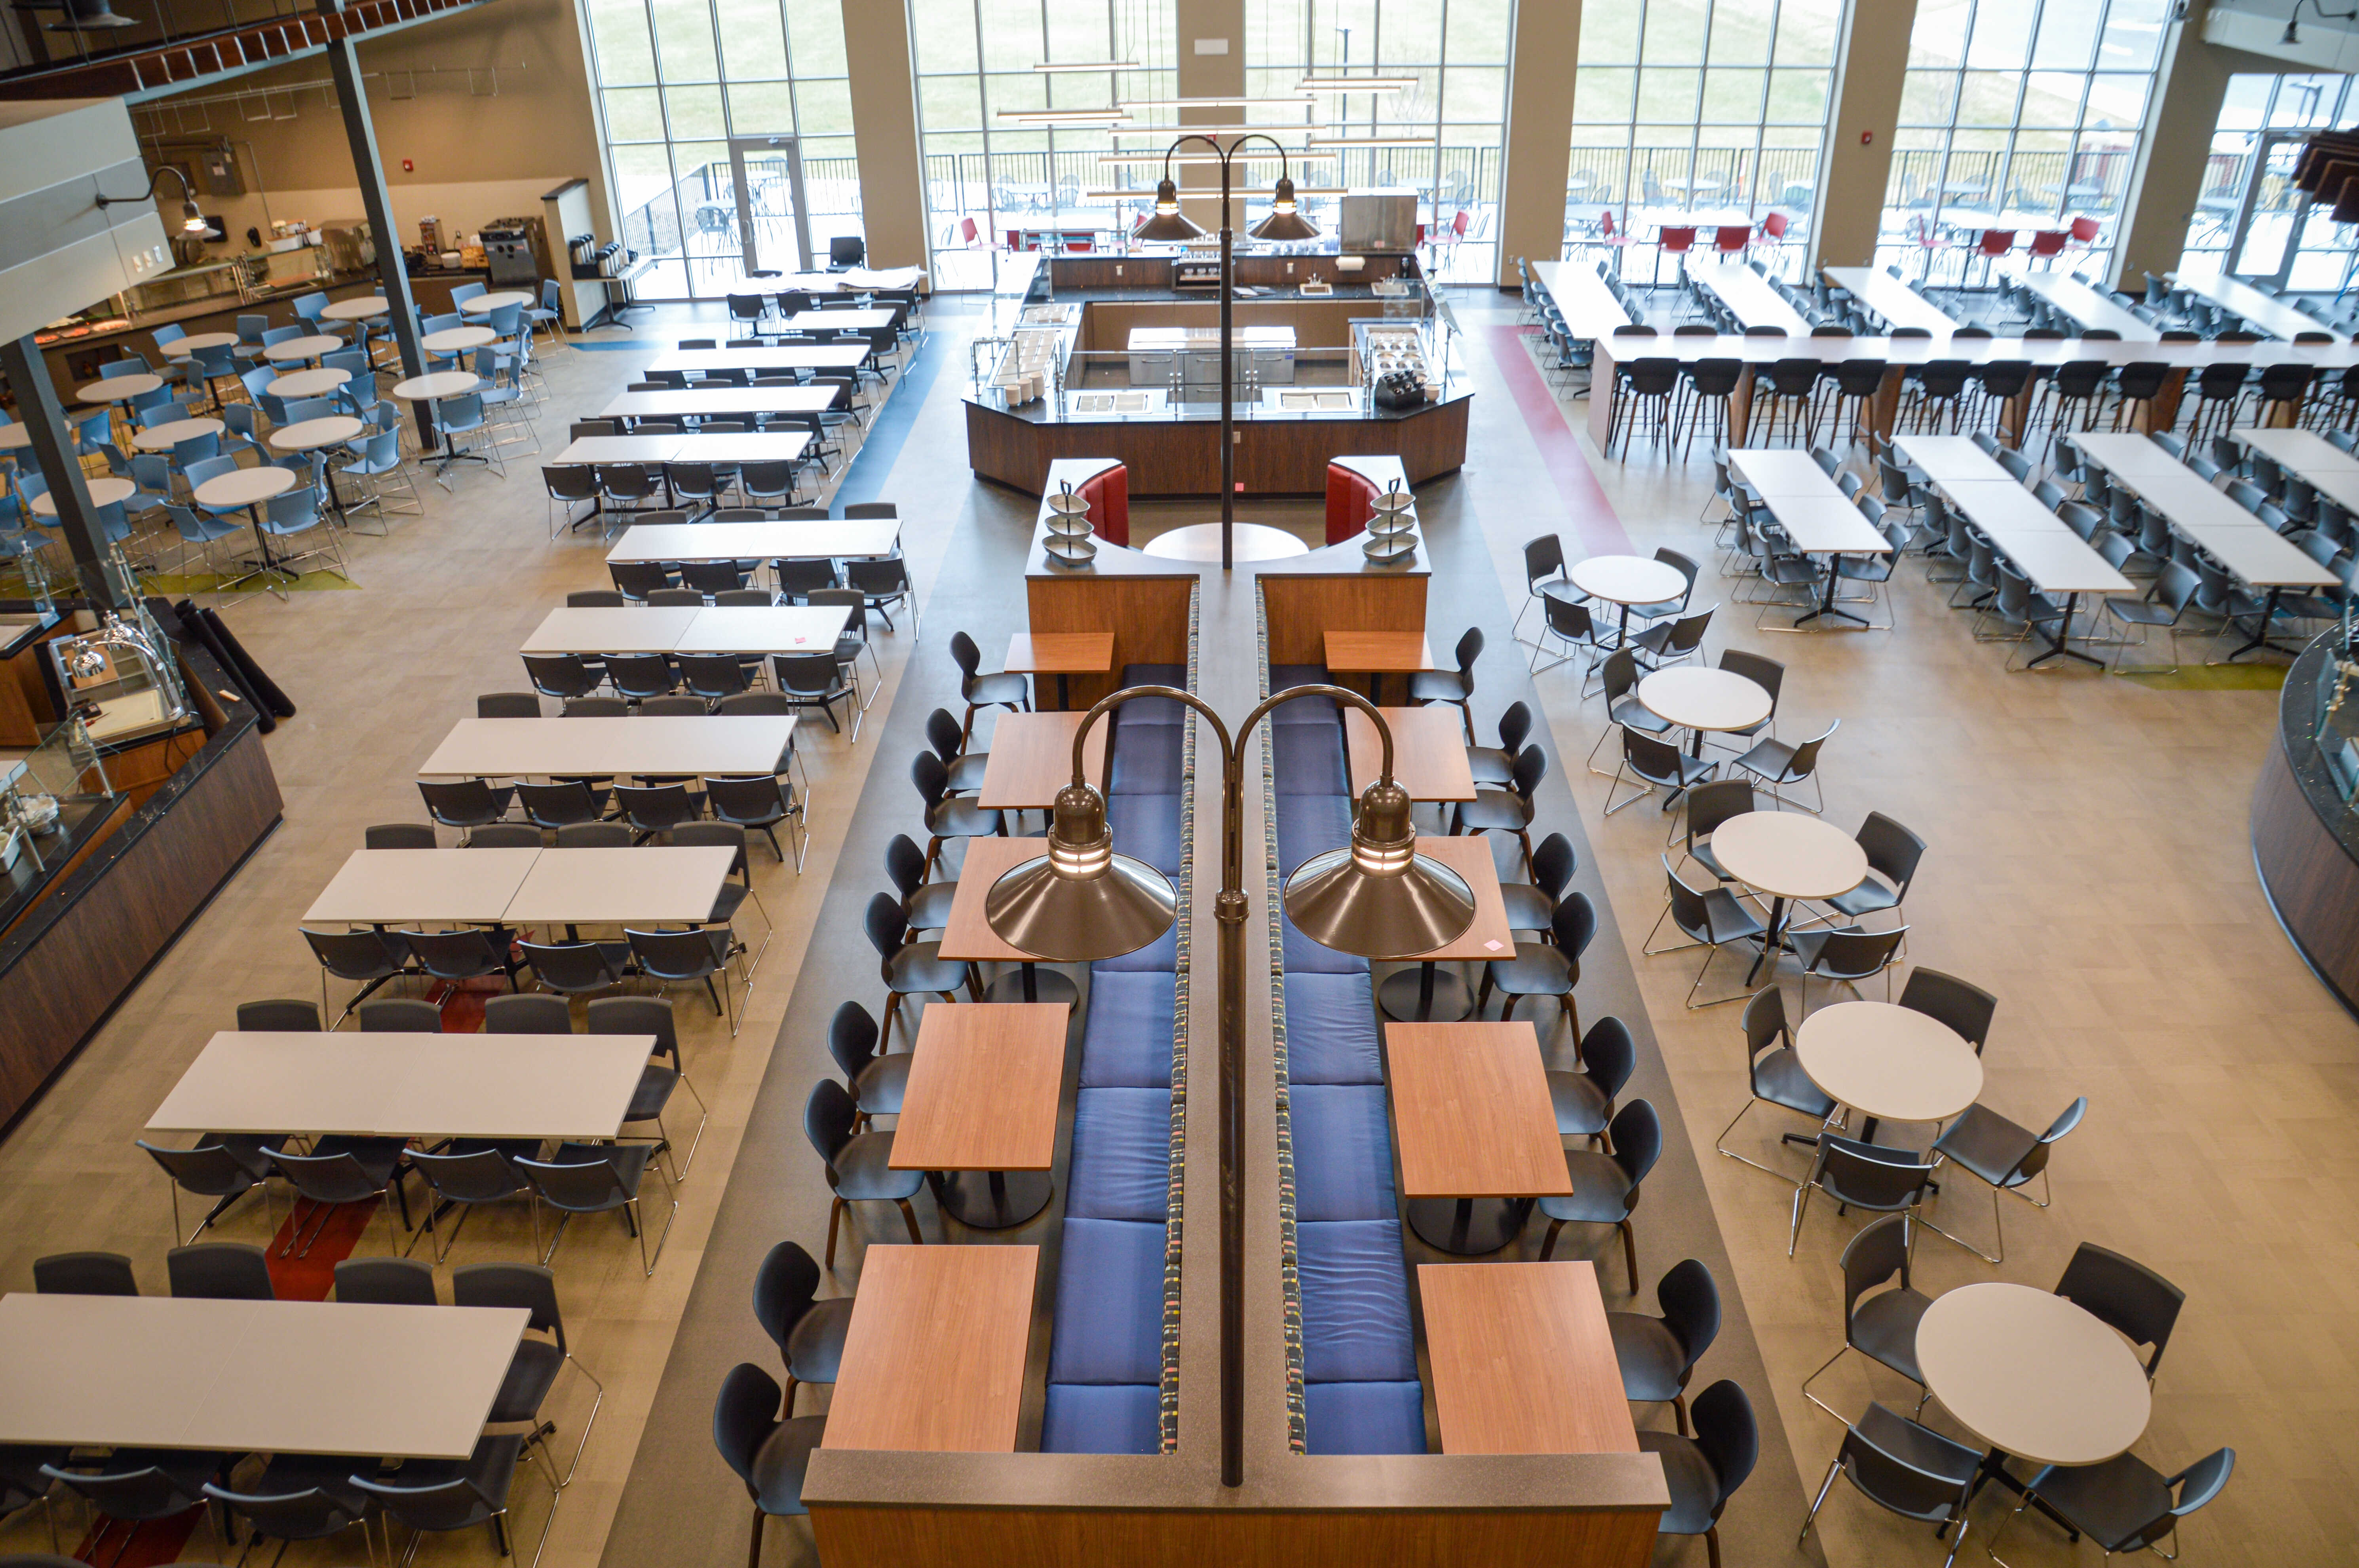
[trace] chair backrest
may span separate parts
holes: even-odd
[[[476,699],[476,717],[481,718],[518,719],[534,719],[541,717],[538,694],[532,692],[500,692],[479,694]]]
[[[1584,893],[1574,892],[1567,894],[1557,902],[1552,912],[1550,927],[1560,951],[1576,963],[1596,934],[1595,910]]]
[[[947,762],[957,759],[963,751],[965,737],[958,719],[944,708],[937,708],[929,713],[925,722],[927,739],[942,761]]]
[[[1612,1157],[1629,1183],[1628,1207],[1636,1208],[1639,1186],[1660,1155],[1661,1131],[1658,1115],[1648,1100],[1637,1099],[1622,1108],[1607,1127]]]
[[[776,1243],[758,1267],[753,1291],[753,1310],[756,1320],[777,1345],[783,1359],[788,1354],[789,1337],[796,1324],[810,1311],[822,1279],[820,1266],[802,1247],[790,1239]]]
[[[485,1000],[484,1033],[501,1034],[571,1034],[572,1029],[570,1007],[564,997],[542,993],[499,995]]]
[[[1748,1065],[1753,1065],[1767,1050],[1790,1044],[1790,1034],[1785,1011],[1783,990],[1775,984],[1769,984],[1750,998],[1742,1015],[1741,1027],[1745,1039]]]
[[[779,1385],[762,1368],[751,1363],[739,1363],[726,1374],[716,1397],[712,1420],[713,1443],[723,1460],[740,1476],[750,1495],[758,1498],[756,1465],[762,1449],[782,1423],[776,1417],[783,1398]]]
[[[1891,881],[1897,892],[1905,892],[1927,848],[1923,840],[1899,822],[1879,812],[1870,812],[1854,838],[1865,852],[1870,868]]]
[[[2079,1097],[2060,1113],[2017,1162],[2013,1178],[2017,1184],[2046,1170],[2054,1144],[2077,1128],[2085,1116],[2087,1101],[2085,1097]]]
[[[1553,901],[1559,898],[1577,869],[1578,857],[1569,838],[1561,833],[1551,833],[1544,838],[1534,853],[1532,864],[1533,884]]]
[[[264,1249],[245,1243],[220,1241],[173,1248],[167,1254],[169,1293],[175,1297],[233,1300],[273,1300],[275,1296]]]
[[[1897,1004],[1934,1018],[1968,1041],[1979,1055],[1985,1045],[1996,1003],[1995,994],[1949,973],[1919,966],[1911,972],[1901,991]]]
[[[1531,804],[1538,785],[1545,777],[1548,766],[1546,751],[1536,743],[1526,747],[1516,757],[1512,766],[1512,788],[1527,806]]]
[[[551,1270],[538,1265],[509,1262],[484,1262],[452,1269],[452,1305],[462,1307],[521,1308],[527,1311],[529,1330],[551,1335],[561,1355],[568,1346]]]
[[[1871,1224],[1855,1235],[1842,1254],[1841,1266],[1844,1281],[1844,1317],[1847,1336],[1860,1297],[1897,1277],[1901,1290],[1910,1288],[1911,1261],[1908,1246],[1908,1216],[1894,1213]]]
[[[46,1294],[136,1296],[139,1292],[129,1258],[121,1254],[103,1251],[79,1251],[45,1256],[33,1261],[35,1292]]]
[[[1831,722],[1825,731],[1796,747],[1785,772],[1778,782],[1796,782],[1810,776],[1815,771],[1820,752],[1823,745],[1840,727],[1841,719]]]
[[[2124,1334],[2135,1345],[2151,1345],[2154,1348],[2145,1366],[2150,1380],[2154,1377],[2184,1301],[2184,1292],[2155,1271],[2124,1255],[2089,1242],[2081,1243],[2060,1280],[2054,1292]]]
[[[1837,1461],[1854,1486],[1869,1499],[1893,1512],[1926,1522],[1946,1520],[1962,1514],[1977,1454],[1878,1403],[1871,1404],[1859,1423],[1847,1430]],[[1966,1469],[1962,1479],[1951,1472],[1924,1469],[1876,1441],[1879,1436],[1895,1448],[1914,1435],[1908,1451],[1921,1455],[1929,1452],[1954,1460],[1962,1454]]]
[[[558,828],[556,848],[560,849],[625,848],[632,847],[634,837],[632,829],[625,824],[609,821],[601,821],[563,825]]]
[[[302,1033],[320,1032],[321,1024],[318,1005],[306,1000],[273,999],[240,1003],[236,1011],[237,1028],[242,1032],[272,1032]]]
[[[1933,1166],[1908,1151],[1871,1144],[1826,1132],[1820,1135],[1819,1154],[1811,1179],[1840,1203],[1878,1212],[1898,1212],[1911,1207],[1920,1199],[1932,1177]]]
[[[1724,1379],[1710,1386],[1691,1400],[1690,1411],[1697,1446],[1712,1468],[1716,1484],[1710,1516],[1716,1521],[1729,1500],[1754,1471],[1759,1454],[1757,1423],[1747,1396],[1735,1381]]]
[[[877,1023],[864,1007],[853,1000],[841,1004],[831,1021],[828,1041],[830,1053],[849,1083],[855,1081],[874,1059],[879,1033]]]
[[[1659,1279],[1657,1292],[1664,1325],[1680,1344],[1690,1367],[1702,1356],[1716,1337],[1722,1323],[1721,1303],[1715,1281],[1708,1265],[1691,1257],[1675,1265]]]
[[[807,1139],[830,1168],[832,1183],[833,1159],[852,1138],[856,1107],[848,1090],[832,1078],[821,1078],[815,1084],[806,1105],[803,1122]]]
[[[442,1021],[440,1008],[432,1001],[413,998],[399,999],[386,998],[362,1002],[355,1010],[362,1033],[440,1033]]]
[[[1462,636],[1456,646],[1454,656],[1458,672],[1465,682],[1470,692],[1473,688],[1473,669],[1484,646],[1484,635],[1478,627],[1470,627]]]
[[[1836,931],[1828,933],[1811,961],[1809,972],[1835,979],[1856,979],[1875,975],[1891,962],[1907,930],[1905,926],[1887,931]]]
[[[679,1052],[674,1014],[669,1001],[660,998],[640,997],[610,997],[591,1000],[586,1011],[586,1033],[596,1034],[649,1034],[657,1041],[651,1054],[678,1058]]]
[[[397,1305],[439,1306],[431,1268],[422,1261],[402,1258],[344,1259],[334,1265],[335,1298],[340,1302]]]

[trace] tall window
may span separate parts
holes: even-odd
[[[2228,271],[2304,291],[2338,291],[2349,286],[2359,255],[2354,226],[2332,222],[2330,204],[2314,205],[2289,183],[2293,164],[2306,135],[2314,129],[2345,124],[2359,109],[2351,77],[2339,74],[2240,74],[2231,77],[2215,129],[2202,184],[2190,223],[2182,267],[2197,272]]]
[[[1765,226],[1786,230],[1775,252],[1787,276],[1799,276],[1805,256],[1830,100],[1842,0],[1639,0],[1627,5],[1591,5],[1583,7],[1566,200],[1566,240],[1572,246],[1612,227],[1645,240],[1662,226]]]
[[[1171,0],[910,0],[909,9],[928,208],[938,287],[949,289],[989,287],[994,248],[1093,245],[1145,214],[1137,200],[1124,201],[1126,166],[1106,162],[1118,145],[1104,125],[1060,126],[1015,117],[1041,111],[1108,109],[1119,101],[1169,99],[1177,92]],[[1041,70],[1039,65],[1119,64],[1136,68],[1122,70]],[[1138,114],[1177,118],[1170,108],[1141,106]]]
[[[1305,197],[1305,211],[1332,234],[1334,194],[1345,189],[1388,188],[1415,190],[1432,274],[1442,281],[1485,285],[1495,278],[1507,81],[1516,0],[1245,0],[1247,93],[1274,99],[1294,93],[1306,75],[1380,75],[1415,82],[1399,91],[1319,95],[1297,109],[1273,105],[1263,112],[1305,130],[1312,143],[1361,137],[1383,145],[1343,150],[1340,157],[1315,158],[1297,175],[1297,185],[1325,194]]]
[[[2068,229],[2076,219],[2093,220],[2097,232],[2086,244],[2102,265],[2114,246],[2158,56],[2170,0],[1919,0],[1881,228],[1878,261],[1902,263],[1912,276],[1933,265],[1937,250],[1962,255],[1987,230],[2013,230],[2026,245],[2029,232]]]
[[[743,286],[744,237],[751,230],[764,270],[794,268],[793,189],[783,157],[756,150],[745,157],[748,211],[740,211],[729,138],[796,136],[801,163],[803,207],[816,265],[823,265],[832,236],[863,232],[840,0],[587,0],[607,156],[625,246],[658,263],[639,283],[638,292],[652,298],[712,297]]]

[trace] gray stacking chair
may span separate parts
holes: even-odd
[[[1848,1353],[1855,1350],[1919,1385],[1919,1412],[1930,1396],[1916,1357],[1917,1326],[1933,1299],[1913,1289],[1906,1217],[1890,1214],[1860,1230],[1846,1247],[1840,1261],[1844,1281],[1845,1343],[1802,1383],[1801,1391],[1813,1404],[1840,1420],[1845,1418],[1810,1391],[1810,1384]],[[1897,1288],[1878,1290],[1897,1277]]]

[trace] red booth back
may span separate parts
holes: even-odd
[[[1379,492],[1376,484],[1352,470],[1332,461],[1326,474],[1325,543],[1332,545],[1343,542],[1364,531],[1365,525],[1373,515],[1372,503]]]
[[[1097,536],[1114,546],[1128,546],[1128,500],[1126,466],[1117,465],[1095,475],[1080,488],[1079,494],[1090,504],[1089,517]]]

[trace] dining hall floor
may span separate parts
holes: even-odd
[[[2359,1033],[2285,943],[2253,878],[2245,813],[2277,701],[2267,687],[2004,672],[2005,646],[1977,643],[1912,561],[1895,584],[1896,633],[1778,634],[1731,605],[1708,640],[1787,662],[1778,733],[1791,741],[1843,719],[1824,758],[1828,820],[1850,831],[1871,808],[1905,821],[1931,846],[1908,903],[1911,960],[1962,974],[1998,994],[1984,1102],[2035,1127],[2085,1093],[2089,1119],[2057,1150],[2053,1208],[2007,1204],[2007,1261],[1995,1268],[1928,1234],[1918,1249],[1920,1290],[1995,1279],[2050,1285],[2078,1240],[2100,1241],[2156,1267],[2188,1292],[2140,1452],[2167,1473],[2224,1443],[2239,1450],[2237,1476],[2181,1542],[2194,1563],[2338,1563],[2359,1555],[2349,1473],[2359,1465],[2350,1254],[2355,1204],[2349,1143]],[[971,480],[962,464],[963,308],[945,297],[928,315],[933,334],[846,480],[852,498],[897,501],[919,592],[951,613],[877,637],[886,684],[854,746],[805,725],[797,741],[814,779],[813,844],[800,878],[755,850],[756,884],[777,928],[734,1041],[697,998],[678,1002],[690,1072],[712,1113],[653,1279],[619,1226],[575,1224],[554,1261],[574,1351],[608,1392],[542,1561],[566,1568],[645,1563],[657,1543],[680,1563],[743,1561],[743,1497],[685,1410],[712,1390],[685,1375],[706,1360],[775,1359],[745,1309],[743,1235],[822,1241],[826,1189],[797,1125],[745,1141],[763,1098],[799,1100],[827,1058],[807,1032],[780,1033],[799,979],[804,1017],[849,995],[876,1005],[874,957],[821,919],[881,885],[875,846],[916,819],[907,738],[946,685],[948,633],[968,623],[993,663],[1019,601],[976,587],[960,569],[1027,536],[1031,504]],[[508,470],[421,485],[428,513],[351,548],[356,590],[242,600],[224,611],[234,629],[302,711],[268,740],[287,818],[0,1145],[0,1289],[27,1289],[34,1257],[98,1247],[130,1253],[147,1290],[162,1289],[167,1194],[132,1139],[189,1059],[243,999],[319,994],[297,918],[370,822],[422,819],[410,770],[479,692],[522,687],[516,645],[567,589],[606,584],[590,530],[551,546],[534,456]],[[1641,1208],[1641,1309],[1685,1241],[1725,1259],[1732,1322],[1694,1385],[1737,1375],[1775,1439],[1731,1512],[1729,1563],[1936,1563],[1943,1548],[1839,1486],[1799,1553],[1792,1536],[1842,1434],[1796,1390],[1840,1341],[1840,1247],[1857,1224],[1814,1205],[1795,1259],[1785,1257],[1789,1188],[1712,1153],[1712,1138],[1745,1101],[1737,1009],[1684,1010],[1695,955],[1641,956],[1661,903],[1665,818],[1647,804],[1602,817],[1606,781],[1582,770],[1601,719],[1571,665],[1536,677],[1553,780],[1578,808],[1583,881],[1608,901],[1582,1001],[1628,970],[1645,1015],[1709,1213],[1670,1200]],[[1467,469],[1420,492],[1439,565],[1430,630],[1438,653],[1469,622],[1503,622],[1522,600],[1521,543],[1556,531],[1572,555],[1672,546],[1707,561],[1697,602],[1726,598],[1710,550],[1709,463],[1603,462],[1531,365],[1506,297],[1453,297],[1476,383]],[[692,323],[669,308],[595,350],[549,352],[544,448]],[[1495,635],[1476,675],[1483,738],[1522,680],[1519,651]],[[1815,1390],[1842,1410],[1915,1398],[1848,1358]],[[454,1261],[523,1257],[522,1217],[471,1219]],[[2027,1523],[2008,1532],[2010,1563],[2075,1561],[2057,1531]],[[1940,1223],[1984,1238],[1988,1196],[1963,1182]],[[1802,1168],[1772,1150],[1780,1113],[1756,1109],[1738,1131],[1748,1154]],[[539,1534],[547,1493],[529,1476],[516,1483],[521,1551]],[[474,1535],[427,1541],[421,1562],[489,1562]],[[809,1560],[805,1531],[773,1529],[767,1564]],[[0,1550],[46,1550],[37,1519],[0,1526]],[[708,1309],[735,1314],[723,1343],[679,1333]],[[2006,1509],[1985,1493],[1965,1550],[1975,1554]],[[1255,516],[1314,530],[1316,506],[1249,508]],[[552,1411],[569,1434],[588,1401],[560,1388]],[[326,1568],[348,1550],[296,1546],[289,1563]],[[262,1224],[241,1208],[219,1234],[259,1242]],[[1701,1564],[1701,1542],[1668,1542],[1658,1562]],[[1610,1307],[1629,1305],[1617,1260],[1602,1272]],[[1145,506],[1140,522],[1182,521],[1185,509]],[[182,1554],[218,1554],[201,1526]],[[889,810],[853,817],[864,789]]]

